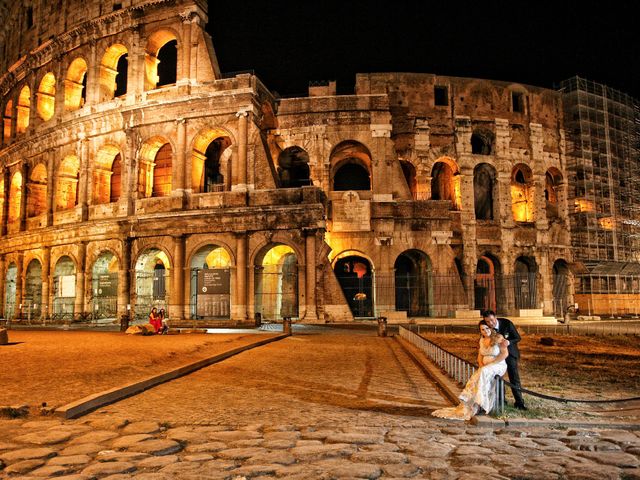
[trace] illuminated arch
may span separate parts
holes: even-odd
[[[191,318],[230,318],[231,271],[232,261],[231,256],[225,247],[211,243],[200,246],[190,259],[191,277],[190,282],[191,304]],[[215,289],[210,288],[215,281]]]
[[[30,119],[31,90],[26,84],[21,90],[19,96],[17,107],[17,116],[16,129],[17,133],[25,133],[29,125]]]
[[[86,61],[82,57],[78,57],[71,62],[67,71],[67,75],[64,83],[65,85],[65,110],[70,111],[76,110],[80,108],[84,105],[86,98],[86,74],[88,69]]]
[[[77,203],[77,191],[79,176],[80,160],[74,155],[69,155],[63,159],[57,173],[57,186],[55,198],[56,211],[65,210],[74,208]]]
[[[12,122],[13,114],[13,100],[8,100],[5,107],[3,114],[3,135],[5,143],[9,141],[11,137]]]
[[[220,128],[208,128],[198,133],[194,139],[192,153],[192,187],[195,192],[206,192],[223,191],[230,180],[231,171],[230,170],[231,164],[230,160],[232,151],[230,147],[232,143],[232,138],[227,130]]]
[[[121,189],[121,156],[119,148],[113,145],[105,145],[97,152],[94,163],[93,182],[93,204],[100,204],[110,203],[119,200]]]
[[[143,250],[138,257],[135,263],[135,285],[136,303],[135,310],[139,316],[147,316],[152,307],[163,308],[167,308],[167,301],[170,296],[170,272],[171,266],[169,257],[165,251],[157,247],[150,247]]]
[[[560,189],[563,179],[562,173],[556,167],[550,167],[545,174],[545,188],[544,192],[545,198],[547,218],[552,219],[559,217],[559,201]]]
[[[435,162],[432,170],[431,191],[433,200],[450,200],[455,209],[461,209],[461,198],[460,175],[459,167],[455,161],[447,157],[443,157]]]
[[[298,317],[298,262],[296,252],[291,246],[280,243],[270,243],[260,249],[254,260],[255,311],[265,319],[281,319],[285,317]]]
[[[40,163],[34,167],[29,176],[29,181],[27,191],[27,218],[38,216],[46,211],[47,197],[47,171],[44,163]]]
[[[42,119],[46,121],[52,118],[55,112],[55,104],[56,82],[55,75],[49,71],[42,79],[39,86],[37,94],[37,112]]]
[[[511,187],[512,211],[514,220],[518,222],[533,222],[535,219],[535,188],[533,184],[533,178],[531,170],[526,164],[519,164],[513,167],[511,178]]]
[[[162,86],[176,83],[177,75],[177,36],[172,32],[168,30],[160,30],[155,32],[149,37],[145,50],[145,90],[152,90]]]
[[[172,187],[172,162],[173,150],[171,145],[166,138],[159,136],[155,136],[146,141],[142,146],[139,155],[139,160],[138,192],[142,198],[167,196],[170,195]]]
[[[11,180],[9,190],[9,198],[8,221],[9,223],[19,221],[20,217],[22,197],[22,186],[23,180],[21,172],[15,172]]]
[[[106,101],[110,100],[116,96],[126,93],[126,86],[128,62],[128,50],[123,44],[114,44],[107,48],[101,62],[99,83],[100,85],[100,101]]]

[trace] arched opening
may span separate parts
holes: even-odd
[[[145,51],[145,90],[152,90],[166,85],[175,84],[177,77],[177,40],[175,34],[164,30],[156,32],[150,36]]]
[[[152,197],[160,197],[170,195],[172,187],[172,162],[173,152],[171,146],[164,137],[153,137],[142,146],[140,154],[138,187],[138,191],[141,197],[145,198]]]
[[[255,293],[255,312],[260,314],[263,320],[280,320],[286,317],[298,317],[298,275],[297,258],[295,252],[290,246],[282,244],[272,244],[264,247],[256,258],[254,265],[255,271],[254,277]]]
[[[365,146],[358,142],[352,141],[345,141],[338,144],[333,150],[330,157],[332,186],[334,191],[363,190],[371,190],[371,155],[369,151]]]
[[[221,129],[206,129],[198,134],[194,141],[192,152],[192,186],[194,191],[203,193],[224,191],[228,186],[231,173],[231,161],[230,161],[232,150],[230,147],[232,142],[227,132]]]
[[[431,300],[433,296],[431,281],[431,262],[428,256],[424,252],[417,250],[408,250],[399,255],[396,260],[394,265],[395,275],[395,295],[396,311],[406,311],[408,317],[428,316],[430,312]]]
[[[11,134],[13,113],[13,100],[8,100],[5,106],[3,116],[3,137],[5,143],[9,142],[11,138]]]
[[[534,188],[531,169],[527,166],[523,164],[519,164],[513,168],[511,182],[511,192],[513,217],[516,222],[533,222],[535,219],[535,186]]]
[[[537,299],[537,265],[534,257],[522,256],[516,259],[514,269],[514,292],[516,309],[534,309],[538,308]]]
[[[100,67],[100,77],[99,81],[100,87],[100,97],[99,101],[104,102],[112,99],[116,96],[126,93],[127,73],[127,58],[128,52],[126,47],[121,44],[114,44],[107,49],[102,59]],[[124,57],[124,60],[120,60]]]
[[[215,245],[207,245],[202,247],[192,256],[190,264],[191,272],[191,319],[225,319],[230,318],[230,276],[231,258],[228,252],[222,247]]]
[[[280,187],[285,188],[294,188],[311,185],[309,162],[309,155],[302,147],[294,146],[286,149],[281,152],[278,157],[278,174],[280,182]]]
[[[371,263],[364,257],[357,255],[350,255],[338,259],[334,265],[334,271],[349,306],[354,317],[374,317],[374,308],[373,269]]]
[[[69,66],[65,82],[65,110],[70,111],[76,110],[84,106],[86,99],[86,74],[88,69],[86,61],[80,57],[73,60]]]
[[[73,320],[74,316],[74,308],[76,292],[76,269],[73,260],[68,256],[62,256],[57,262],[53,274],[53,292],[54,296],[53,303],[53,318],[56,320]]]
[[[103,147],[97,152],[94,164],[93,181],[93,204],[104,204],[119,200],[121,187],[121,169],[119,149],[111,144]]]
[[[17,289],[17,268],[16,264],[12,262],[8,266],[5,277],[5,289],[4,308],[3,317],[7,320],[11,320],[16,317]]]
[[[358,163],[344,163],[335,172],[333,180],[334,180],[333,189],[335,191],[362,190],[370,190],[371,186],[369,173],[366,168]]]
[[[9,191],[8,223],[16,222],[20,220],[22,197],[22,184],[23,180],[21,172],[15,172],[11,180]]]
[[[167,304],[170,288],[170,266],[169,259],[165,252],[156,248],[151,248],[142,253],[138,258],[135,265],[135,276],[136,280],[135,285],[136,298],[135,309],[136,318],[141,319],[146,319],[152,308],[165,309],[165,315],[168,315]]]
[[[559,218],[560,215],[559,210],[559,197],[562,180],[562,175],[556,168],[550,168],[545,175],[545,202],[547,218],[550,220]]]
[[[416,174],[416,170],[413,164],[407,161],[401,160],[400,163],[403,174],[408,187],[414,200],[418,200],[418,188]]]
[[[74,208],[77,204],[77,191],[79,176],[79,171],[80,163],[78,157],[71,155],[64,158],[58,170],[58,177],[55,202],[56,206],[56,211],[68,210]]]
[[[495,136],[492,131],[481,129],[477,129],[472,133],[471,140],[472,154],[483,155],[492,155],[494,152],[494,146]]]
[[[569,289],[570,277],[570,271],[567,263],[565,260],[559,259],[554,262],[552,270],[553,282],[553,303],[554,315],[558,318],[563,318],[569,307],[573,305],[570,301]]]
[[[115,319],[117,315],[118,277],[119,266],[117,257],[111,251],[103,251],[96,259],[92,267],[92,314],[95,319]]]
[[[432,200],[448,200],[452,202],[452,206],[456,209],[460,208],[461,201],[460,186],[460,178],[457,165],[453,162],[449,162],[439,161],[434,164],[432,171],[431,189],[432,195]]]
[[[51,119],[55,111],[55,103],[56,81],[54,74],[50,72],[45,74],[40,83],[37,94],[37,111],[40,117],[45,121]]]
[[[496,286],[497,275],[499,267],[497,260],[488,255],[479,256],[476,266],[476,273],[474,283],[474,305],[476,310],[490,310],[497,311]]]
[[[47,173],[45,165],[39,162],[31,172],[28,185],[27,186],[27,217],[29,218],[38,216],[46,212],[47,196]]]
[[[41,318],[42,308],[42,267],[40,261],[34,259],[29,262],[26,272],[25,279],[25,293],[22,311],[22,317],[28,320],[37,319]]]
[[[21,90],[19,95],[17,107],[16,108],[17,112],[16,133],[22,133],[26,132],[30,122],[30,107],[31,101],[30,97],[31,95],[29,87],[26,84]]]
[[[494,167],[485,163],[476,165],[474,169],[474,203],[475,215],[477,220],[494,220],[497,216],[494,210],[494,199],[497,198],[497,192],[495,191],[497,184],[496,180],[497,176]]]
[[[4,223],[6,220],[4,217],[5,213],[4,209],[5,201],[5,188],[4,175],[0,175],[0,225],[4,225]]]

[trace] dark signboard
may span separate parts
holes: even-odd
[[[198,295],[229,294],[230,292],[230,273],[229,269],[204,269],[198,271],[197,283]]]
[[[117,296],[118,274],[100,274],[98,277],[96,295],[98,297],[113,297]]]

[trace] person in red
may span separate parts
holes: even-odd
[[[158,333],[162,327],[162,320],[160,315],[158,312],[156,307],[153,307],[149,315],[149,323],[153,326],[155,333]]]

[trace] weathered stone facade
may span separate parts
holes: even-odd
[[[65,2],[66,11],[49,13],[2,1],[2,8],[16,23],[5,26],[0,92],[2,109],[0,203],[0,300],[5,318],[115,318],[131,309],[143,318],[152,306],[166,309],[173,323],[193,325],[252,322],[257,313],[266,319],[292,316],[304,322],[331,322],[384,315],[394,318],[455,315],[459,312],[491,307],[510,314],[552,313],[557,302],[571,302],[571,287],[553,288],[557,274],[567,275],[571,256],[566,197],[565,148],[560,95],[552,90],[500,82],[419,74],[358,74],[354,95],[337,96],[333,84],[311,87],[308,98],[276,99],[253,74],[222,78],[211,40],[203,28],[207,21],[206,6],[194,0],[123,1],[105,10],[105,2]],[[24,32],[18,43],[10,32]]]

